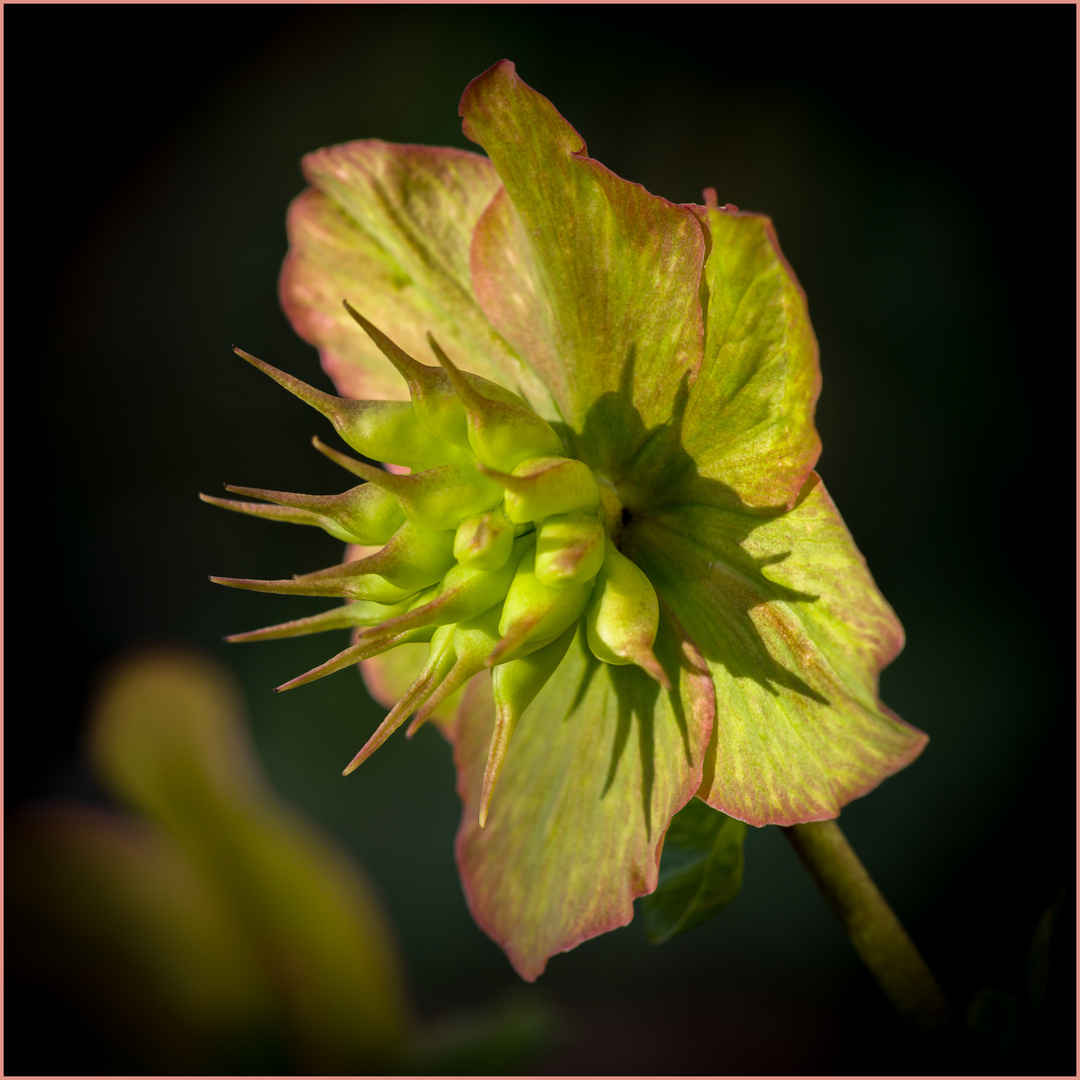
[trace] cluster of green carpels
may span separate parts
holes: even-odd
[[[515,724],[565,656],[583,616],[589,648],[599,661],[618,665],[636,663],[670,690],[670,682],[652,652],[660,615],[656,593],[644,573],[617,550],[612,538],[621,523],[608,519],[598,479],[584,462],[567,457],[559,434],[517,395],[488,380],[459,371],[429,334],[430,345],[441,367],[426,366],[411,358],[346,302],[346,307],[407,382],[412,401],[359,401],[326,394],[237,349],[238,353],[327,417],[345,442],[366,457],[411,469],[409,475],[384,471],[313,441],[320,451],[366,482],[336,496],[314,496],[230,486],[226,490],[266,501],[254,503],[201,496],[207,502],[256,516],[318,526],[349,544],[380,547],[364,558],[286,580],[270,581],[214,577],[214,582],[257,591],[342,598],[352,602],[319,615],[232,637],[232,641],[284,637],[344,627],[358,628],[355,643],[324,664],[280,687],[292,688],[406,643],[430,642],[426,666],[344,772],[352,772],[413,712],[410,736],[459,686],[490,667],[497,714],[483,784],[480,817],[482,827]]]

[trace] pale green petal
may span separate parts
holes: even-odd
[[[771,221],[765,216],[698,207],[696,211],[709,232],[710,250],[705,267],[703,296],[706,328],[704,358],[698,375],[668,428],[657,433],[635,462],[635,470],[624,485],[624,500],[636,508],[676,503],[708,503],[733,507],[786,508],[792,504],[819,455],[821,443],[812,422],[820,384],[817,344],[809,320],[805,296],[780,250]]]
[[[718,810],[755,825],[784,824],[836,817],[841,807],[917,757],[928,737],[892,714],[877,698],[878,673],[900,650],[903,639],[900,624],[878,590],[819,478],[812,473],[790,513],[764,518],[711,506],[683,506],[654,511],[624,532],[624,546],[647,571],[709,665],[716,686],[717,712],[715,735],[706,756],[702,797]]]
[[[470,277],[470,249],[475,226],[501,185],[487,158],[455,149],[392,145],[375,139],[326,148],[307,156],[302,165],[311,187],[291,205],[288,221],[290,248],[281,276],[280,293],[283,307],[301,337],[320,348],[323,364],[342,394],[351,397],[406,398],[405,384],[342,306],[346,299],[407,352],[424,363],[435,363],[425,336],[430,331],[459,366],[514,389],[544,397],[534,378],[489,325],[473,295]]]
[[[499,219],[485,222],[501,240],[480,234],[472,270],[492,322],[545,374],[562,416],[574,431],[573,452],[616,481],[651,431],[668,420],[681,387],[694,380],[702,355],[702,323],[698,292],[705,249],[703,230],[691,210],[652,195],[639,185],[621,179],[586,155],[585,143],[548,100],[521,81],[512,63],[504,60],[470,83],[460,104],[465,133],[488,152],[510,199],[498,209]]]
[[[492,730],[493,710],[481,687],[467,697],[457,721],[455,754],[464,813],[457,844],[458,862],[467,898],[476,921],[506,952],[522,977],[532,981],[543,971],[549,957],[632,920],[633,899],[656,888],[660,844],[672,815],[697,791],[703,753],[712,721],[711,685],[663,622],[655,651],[671,676],[677,677],[683,695],[669,694],[637,667],[604,665],[591,656],[581,630],[560,667],[515,728],[484,830],[477,825],[481,785]]]

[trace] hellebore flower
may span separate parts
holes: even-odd
[[[354,645],[288,687],[362,660],[373,694],[397,705],[356,759],[361,760],[414,711],[410,732],[432,715],[453,742],[464,815],[457,842],[459,868],[472,913],[527,980],[537,977],[551,955],[631,920],[633,899],[655,889],[661,848],[671,817],[693,798],[753,826],[824,821],[917,756],[927,737],[892,714],[877,698],[877,675],[902,646],[902,632],[813,468],[821,448],[812,417],[821,377],[804,295],[781,253],[769,218],[718,204],[710,188],[702,205],[675,205],[619,178],[589,156],[578,133],[503,60],[471,83],[460,102],[465,134],[488,155],[368,140],[320,150],[303,160],[309,187],[292,205],[280,299],[299,334],[315,346],[343,398],[326,395],[247,357],[329,418],[345,441],[365,457],[413,470],[385,472],[317,445],[368,483],[335,497],[232,488],[263,503],[209,500],[241,511],[322,526],[338,539],[381,548],[358,561],[278,583],[217,579],[236,586],[352,600],[324,615],[236,637],[246,640],[348,626],[357,628]],[[429,641],[427,659],[412,665],[414,649],[385,650]]]

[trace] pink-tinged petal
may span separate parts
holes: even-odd
[[[704,273],[706,324],[704,360],[676,423],[654,440],[639,459],[635,489],[639,502],[650,505],[702,502],[736,507],[785,508],[792,506],[820,453],[820,441],[812,421],[820,384],[817,344],[809,320],[805,295],[781,251],[770,218],[709,207],[694,207],[711,240]]]
[[[563,418],[574,431],[574,452],[617,481],[650,431],[668,421],[680,387],[695,378],[702,354],[703,331],[698,292],[705,249],[703,231],[691,210],[651,195],[642,186],[624,181],[587,156],[583,140],[546,99],[522,82],[510,61],[501,61],[468,85],[460,106],[465,134],[487,150],[513,206],[499,205],[484,222],[473,253],[473,277],[489,317],[515,348],[549,375],[549,387]],[[505,294],[491,283],[500,274],[508,281]],[[500,242],[482,234],[490,228]],[[530,311],[531,297],[541,299]]]
[[[469,261],[473,229],[501,184],[488,159],[455,149],[392,145],[375,139],[326,148],[304,157],[303,168],[311,187],[292,203],[287,221],[290,246],[279,285],[282,305],[300,336],[318,347],[326,370],[344,396],[406,399],[406,385],[342,306],[345,299],[411,355],[425,363],[434,363],[425,335],[430,331],[460,367],[527,394],[536,381],[492,330],[472,294]]]
[[[624,531],[624,546],[646,570],[707,661],[717,690],[717,722],[706,757],[701,797],[717,809],[753,825],[788,824],[836,817],[843,806],[910,762],[922,751],[928,737],[895,716],[877,698],[878,674],[902,648],[903,630],[876,586],[818,476],[811,473],[791,512],[769,518],[706,505],[653,511]]]
[[[478,824],[481,789],[494,720],[494,708],[476,680],[458,716],[455,747],[459,793],[465,806],[457,840],[458,863],[468,903],[478,924],[505,950],[520,976],[531,981],[543,971],[549,957],[632,920],[634,899],[655,889],[662,838],[672,817],[700,787],[702,757],[713,719],[711,684],[668,620],[663,620],[655,651],[682,693],[668,693],[636,666],[614,667],[594,660],[580,630],[565,659],[515,728],[484,830]]]

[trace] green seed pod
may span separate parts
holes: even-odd
[[[553,515],[545,519],[539,528],[537,537],[535,571],[538,580],[554,588],[579,584],[591,580],[599,571],[605,556],[605,534],[603,526],[594,512]]]
[[[412,403],[393,401],[366,401],[340,398],[320,391],[239,349],[233,349],[236,353],[328,418],[343,440],[356,451],[370,458],[416,469],[428,468],[440,464],[467,461],[470,455],[462,453],[460,448],[448,444],[419,422]]]
[[[642,570],[617,550],[611,540],[607,539],[604,563],[597,577],[594,595],[586,615],[587,638],[590,649],[599,660],[614,665],[637,664],[666,688],[671,689],[670,681],[652,651],[659,623],[659,605],[655,590]]]
[[[503,566],[510,556],[515,536],[515,526],[509,520],[501,506],[483,514],[463,520],[456,531],[453,547],[453,556],[459,563],[479,569],[496,570]]]
[[[377,626],[367,633],[373,635],[395,632],[417,626],[427,625],[440,626],[472,619],[502,602],[507,593],[522,557],[531,550],[536,536],[531,533],[515,540],[510,558],[504,566],[494,571],[485,571],[457,564],[447,572],[433,599]]]
[[[336,538],[348,543],[364,545],[385,544],[405,520],[404,513],[396,497],[390,492],[369,484],[361,484],[339,495],[319,496],[226,485],[226,491],[266,500],[268,505],[227,500],[201,495],[203,501],[229,509],[259,517],[301,524],[317,525]]]
[[[480,828],[484,827],[497,780],[505,758],[510,738],[521,716],[559,666],[576,634],[577,625],[570,627],[554,641],[525,657],[509,661],[494,668],[492,674],[496,716],[483,782],[479,819]]]
[[[435,531],[456,528],[462,519],[493,509],[503,500],[502,487],[482,475],[472,465],[447,465],[407,475],[397,475],[335,453],[333,458],[356,474],[396,496],[407,519],[420,528]]]
[[[448,530],[434,532],[420,529],[406,520],[382,549],[364,558],[311,573],[296,576],[298,581],[307,581],[354,577],[375,572],[393,585],[413,593],[438,582],[454,563],[453,549],[454,533]]]
[[[554,514],[565,514],[579,511],[596,513],[601,494],[595,477],[589,466],[579,460],[560,457],[539,457],[522,462],[509,475],[481,464],[477,468],[507,489],[504,506],[508,518],[515,523],[536,522]]]
[[[465,408],[442,368],[421,364],[406,353],[345,301],[344,306],[405,380],[408,386],[416,414],[431,433],[452,446],[466,451],[470,451]],[[498,401],[510,401],[525,405],[518,396],[498,385],[473,374],[466,374],[467,382],[486,397]]]
[[[466,409],[469,445],[479,460],[490,467],[509,471],[526,459],[548,455],[563,456],[564,449],[561,439],[550,425],[525,404],[491,400],[476,390],[447,356],[429,332],[428,341],[451,383],[461,398]]]
[[[501,640],[487,659],[488,666],[493,666],[513,657],[520,657],[547,644],[560,635],[582,615],[594,586],[591,580],[579,585],[555,587],[540,582],[535,572],[535,550],[531,549],[523,556],[507,593],[499,625]]]

